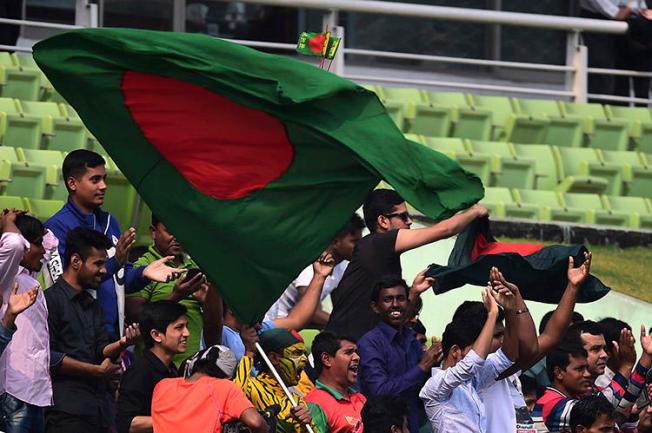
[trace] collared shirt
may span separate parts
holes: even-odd
[[[454,432],[459,433],[479,432],[483,433],[487,431],[487,423],[485,407],[479,395],[481,391],[494,385],[500,373],[510,367],[512,363],[504,354],[500,348],[494,356],[485,360],[472,350],[460,361],[454,366],[446,369],[432,368],[432,377],[428,380],[419,394],[423,402],[434,433]],[[514,405],[510,397],[504,404]]]
[[[305,398],[306,402],[314,403],[320,407],[325,414],[328,424],[328,433],[363,433],[363,428],[361,417],[361,411],[367,399],[360,393],[351,388],[347,396],[341,394],[334,389],[316,380],[315,387]]]
[[[45,296],[49,313],[48,322],[50,336],[51,354],[54,358],[54,365],[58,365],[65,355],[82,362],[99,365],[104,359],[103,350],[110,341],[105,328],[101,305],[86,291],[77,292],[61,276],[52,287],[45,291]],[[52,378],[54,399],[54,409],[73,415],[96,416],[103,416],[105,383],[102,379],[85,376],[70,376],[58,373],[54,369]]]
[[[647,8],[645,0],[639,0],[635,1],[627,0],[580,0],[580,7],[591,12],[602,15],[606,18],[615,18],[621,8],[627,7],[634,10],[645,9]]]
[[[203,326],[201,304],[190,295],[185,299],[179,301],[179,304],[184,306],[187,311],[186,316],[188,320],[188,329],[190,333],[187,342],[187,347],[186,351],[175,356],[174,361],[175,365],[179,366],[181,362],[200,350],[201,341]],[[127,295],[127,298],[132,297],[144,298],[147,302],[155,302],[166,299],[173,291],[177,281],[173,281],[167,282],[150,282],[141,290]],[[151,244],[147,252],[134,262],[134,267],[145,267],[163,257],[156,250]],[[185,269],[198,267],[190,257],[184,254],[180,266],[173,262],[167,262],[168,266]],[[136,349],[137,355],[140,355],[144,349],[143,343],[139,342]]]
[[[48,312],[43,292],[39,290],[35,303],[16,318],[17,331],[0,358],[0,394],[7,392],[20,401],[42,407],[52,405],[52,387],[49,374],[50,350],[47,322]],[[15,281],[19,284],[18,293],[22,293],[36,286],[38,282],[31,276],[27,269],[23,268],[19,264],[30,245],[19,233],[4,233],[0,239],[0,289],[4,303],[0,311],[0,317],[4,316],[8,300]],[[24,386],[27,381],[31,386]]]
[[[154,353],[149,350],[145,350],[142,357],[136,361],[136,363],[124,373],[121,380],[119,398],[117,404],[117,425],[118,433],[128,433],[133,418],[137,416],[151,416],[151,409],[153,392],[155,387],[162,379],[177,377],[177,373],[173,366],[166,366]]]
[[[404,327],[401,334],[392,326],[380,321],[377,326],[363,336],[358,343],[358,352],[361,358],[358,379],[364,394],[368,397],[379,395],[397,395],[406,400],[408,407],[408,420],[411,433],[417,433],[419,429],[419,415],[423,410],[423,406],[419,397],[419,392],[428,376],[418,365],[423,353],[422,345],[417,341],[415,332],[411,328]]]

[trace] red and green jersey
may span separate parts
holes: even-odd
[[[334,389],[316,380],[315,387],[305,398],[306,402],[313,403],[319,406],[325,414],[328,424],[328,433],[363,433],[363,427],[361,415],[361,411],[367,399],[360,393],[349,388],[349,395],[343,395]]]

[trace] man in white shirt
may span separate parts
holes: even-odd
[[[362,232],[365,226],[363,221],[357,214],[353,214],[349,221],[326,250],[332,254],[336,264],[331,274],[327,277],[322,290],[320,303],[337,287],[351,258],[355,244],[362,236]],[[288,287],[278,300],[270,308],[264,317],[267,321],[287,317],[290,311],[304,294],[313,276],[313,266],[309,264]],[[319,327],[323,327],[328,323],[329,315],[319,306],[313,316],[312,324]]]

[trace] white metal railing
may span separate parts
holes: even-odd
[[[627,27],[626,22],[556,16],[427,5],[369,0],[240,0],[240,2],[284,7],[320,10],[324,11],[324,25],[328,25],[340,37],[344,37],[344,29],[338,25],[338,12],[365,13],[442,20],[470,22],[486,24],[532,27],[566,31],[568,36],[566,64],[558,65],[405,53],[360,49],[342,45],[334,61],[333,72],[351,79],[366,82],[383,82],[404,85],[424,86],[547,96],[569,98],[577,102],[585,102],[588,97],[598,100],[650,104],[652,100],[639,98],[599,94],[587,94],[587,74],[603,74],[633,77],[652,77],[652,72],[593,68],[588,68],[586,47],[581,44],[580,32],[585,31],[615,34],[626,33]],[[475,82],[448,81],[444,79],[412,78],[357,73],[351,74],[345,71],[345,55],[422,61],[429,62],[504,68],[557,73],[564,74],[564,88],[559,90],[534,86],[500,85]],[[99,21],[97,5],[87,0],[76,0],[76,25],[72,25],[0,18],[0,23],[64,30],[96,26]],[[245,40],[231,40],[237,43],[257,48],[294,50],[295,44]],[[29,52],[30,47],[0,46],[1,49]],[[186,0],[174,0],[175,11],[185,9]]]

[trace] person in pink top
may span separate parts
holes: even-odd
[[[16,330],[13,337],[0,357],[0,430],[10,433],[40,433],[44,431],[44,408],[52,404],[52,387],[49,372],[49,338],[47,322],[48,313],[44,296],[41,290],[37,290],[34,304],[15,319]],[[41,268],[45,250],[43,243],[46,230],[38,219],[16,211],[4,211],[0,217],[0,291],[3,301],[0,317],[5,315],[9,299],[17,283],[17,294],[26,293],[39,286],[34,276]]]

